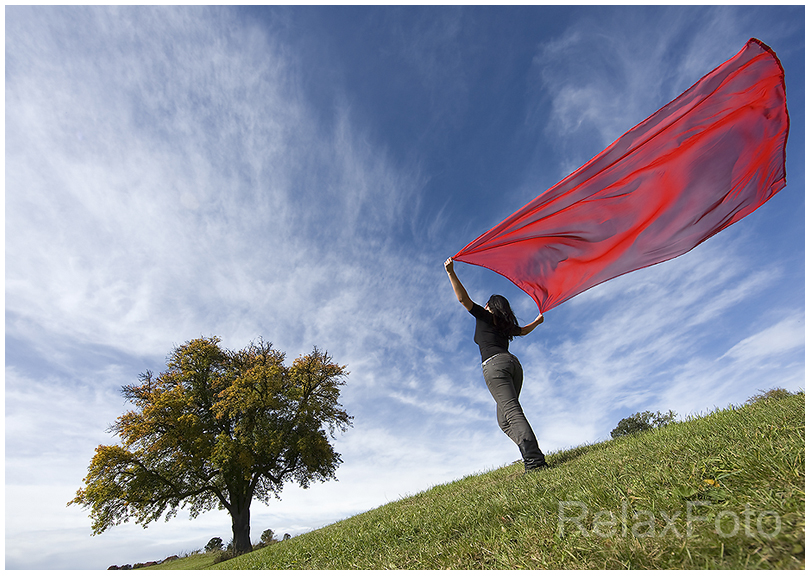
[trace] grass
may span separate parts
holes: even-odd
[[[520,463],[461,479],[213,566],[218,569],[733,569],[753,568],[804,569],[804,393],[777,399],[766,399],[740,407],[731,407],[659,429],[548,455],[552,468],[524,476]]]
[[[144,570],[199,570],[208,568],[218,563],[217,552],[209,552],[207,553],[192,553],[180,558],[151,566],[138,568]]]

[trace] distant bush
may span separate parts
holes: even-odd
[[[665,415],[659,412],[653,413],[649,411],[644,411],[632,415],[621,420],[616,427],[611,433],[611,437],[615,438],[640,432],[663,427],[673,422],[677,415],[672,411],[668,411]]]
[[[209,552],[222,550],[223,546],[223,542],[221,538],[218,537],[214,537],[206,544],[205,549],[206,552]]]
[[[260,542],[264,545],[269,545],[278,541],[274,538],[274,531],[271,529],[266,529],[261,536]]]
[[[746,403],[748,405],[758,402],[779,399],[788,397],[793,394],[783,388],[775,388],[767,391],[759,390],[760,394],[755,395],[749,398]]]

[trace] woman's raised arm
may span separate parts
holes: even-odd
[[[543,313],[539,313],[539,314],[533,322],[521,328],[520,336],[526,336],[531,332],[539,325],[544,321]]]
[[[453,268],[453,262],[452,258],[448,258],[445,262],[444,266],[448,275],[455,294],[459,302],[469,311],[473,308],[473,301],[471,300],[464,287],[456,275]]]

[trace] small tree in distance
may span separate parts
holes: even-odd
[[[90,508],[94,535],[131,518],[144,526],[164,515],[167,520],[188,504],[191,518],[216,507],[228,511],[232,519],[233,541],[236,554],[250,551],[250,506],[254,498],[267,503],[271,495],[278,498],[284,483],[293,480],[305,489],[313,480],[324,481],[334,477],[341,458],[331,445],[328,435],[334,438],[335,430],[346,431],[352,419],[337,402],[347,371],[318,349],[285,367],[283,354],[262,341],[235,352],[221,348],[217,337],[196,339],[173,349],[167,361],[167,370],[155,378],[149,371],[140,376],[140,384],[123,387],[123,395],[137,407],[119,417],[110,430],[120,437],[123,445],[99,446],[90,464],[84,486],[70,503]]]
[[[265,545],[269,545],[278,541],[274,537],[274,531],[271,529],[267,529],[261,534],[260,542]]]
[[[621,420],[611,434],[612,439],[621,436],[628,435],[665,426],[673,422],[676,416],[672,410],[665,414],[663,414],[657,411],[655,414],[649,411],[634,414]]]
[[[210,539],[208,543],[206,544],[205,549],[206,552],[209,552],[222,550],[223,546],[222,538],[217,537],[213,537],[215,538]]]

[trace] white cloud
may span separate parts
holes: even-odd
[[[438,415],[448,420],[460,421],[468,424],[472,421],[479,420],[490,420],[484,418],[479,410],[470,410],[460,404],[453,402],[437,402],[434,400],[423,400],[414,395],[408,395],[397,392],[391,392],[388,397],[398,402],[415,407],[428,414],[434,415]]]
[[[773,358],[781,354],[794,351],[804,346],[805,340],[804,315],[800,312],[794,312],[790,316],[763,330],[742,340],[725,353],[721,358],[730,357],[735,360],[747,363],[756,363],[766,358]]]
[[[122,374],[119,366],[111,366],[97,371],[87,370],[83,375],[72,382],[62,379],[50,378],[42,380],[25,376],[8,366],[5,375],[6,439],[9,450],[6,455],[6,478],[10,484],[40,485],[64,481],[67,471],[80,480],[95,447],[110,440],[105,431],[123,411],[125,404],[119,393],[120,386],[101,386],[96,383],[116,381],[125,384],[135,380],[136,375]]]

